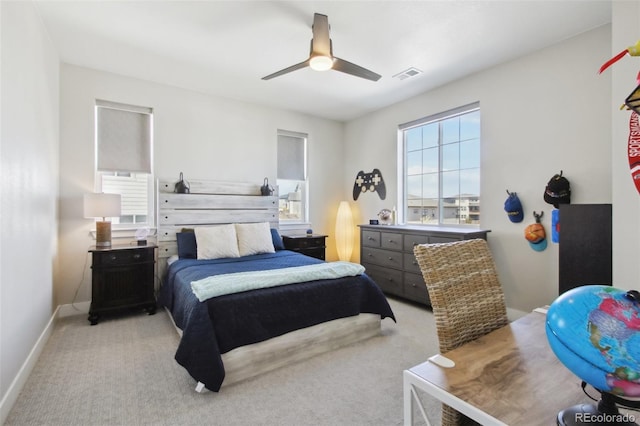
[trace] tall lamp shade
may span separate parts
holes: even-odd
[[[102,221],[96,221],[96,247],[101,247],[103,248],[111,246],[111,222],[107,221],[106,218],[120,216],[121,212],[121,196],[118,194],[96,193],[89,193],[84,195],[84,218],[102,218]]]
[[[354,239],[354,231],[353,218],[350,206],[347,201],[341,201],[338,208],[335,231],[337,252],[340,261],[349,261],[352,255]]]

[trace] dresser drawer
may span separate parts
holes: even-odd
[[[297,250],[297,251],[308,256],[323,260],[325,260],[325,247],[315,247],[313,248],[309,248],[302,250]]]
[[[362,244],[363,246],[372,247],[380,247],[381,243],[380,244],[381,239],[380,232],[378,231],[362,231]]]
[[[93,260],[92,267],[128,265],[145,262],[154,262],[154,248],[148,249],[144,248],[144,249],[117,250],[117,251],[112,250],[103,252],[97,251],[93,251]]]
[[[404,275],[404,296],[409,299],[430,305],[430,301],[427,288],[424,280],[422,274],[417,274],[405,272]]]
[[[363,264],[366,273],[384,292],[397,295],[402,295],[403,293],[402,272],[397,270],[383,268],[378,266],[366,263]]]
[[[388,250],[387,250],[366,247],[362,249],[362,255],[361,262],[366,262],[380,266],[398,269],[402,269],[402,253]]]
[[[429,238],[427,235],[409,234],[405,234],[404,237],[403,249],[405,251],[413,253],[413,246],[420,244],[425,244],[429,242]]]
[[[381,237],[380,239],[382,248],[387,249],[398,250],[402,250],[402,235],[395,233],[381,232]]]
[[[310,234],[312,235],[282,235],[283,243],[284,247],[288,250],[294,251],[323,260],[325,259],[325,243],[326,235]]]
[[[283,236],[283,242],[287,249],[292,250],[296,249],[317,248],[325,248],[325,236],[321,236],[317,237],[313,236],[295,237]]]
[[[404,253],[403,256],[403,263],[404,269],[405,271],[414,273],[421,274],[421,271],[418,263],[413,253]]]

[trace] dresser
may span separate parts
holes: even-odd
[[[323,260],[325,260],[325,253],[326,245],[325,240],[328,235],[308,234],[304,234],[302,235],[282,235],[283,243],[286,249],[299,252],[303,254]]]
[[[451,227],[367,225],[359,225],[360,231],[360,262],[365,268],[367,273],[379,286],[385,293],[394,295],[424,304],[430,305],[430,300],[422,274],[413,253],[413,246],[418,244],[451,242],[479,238],[485,239],[489,231],[475,228],[455,228]]]
[[[143,308],[150,314],[154,314],[156,310],[156,304],[154,287],[155,267],[155,250],[157,246],[152,244],[143,246],[116,246],[108,248],[93,248],[89,250],[92,255],[92,299],[88,319],[92,325],[97,324],[101,314],[126,309]]]

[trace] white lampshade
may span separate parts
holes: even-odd
[[[352,213],[349,204],[345,201],[341,201],[338,208],[335,231],[336,239],[336,246],[339,260],[344,261],[350,261],[353,249],[354,241],[354,229]]]
[[[84,218],[97,218],[118,217],[121,213],[121,198],[120,194],[94,193],[89,193],[84,195]]]

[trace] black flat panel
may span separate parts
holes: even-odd
[[[559,211],[560,230],[559,235],[559,294],[578,286],[591,284],[612,285],[612,206],[608,204],[560,204]]]

